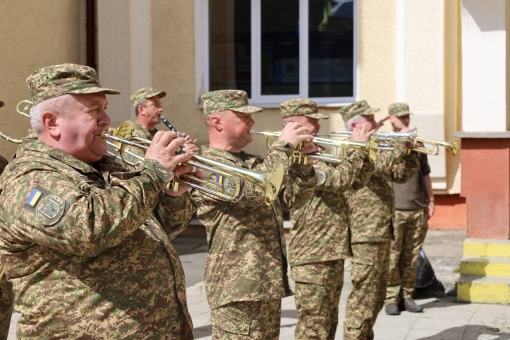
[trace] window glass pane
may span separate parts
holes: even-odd
[[[270,95],[299,94],[299,28],[298,24],[299,16],[299,0],[261,0],[261,7],[261,91],[262,95]]]
[[[353,9],[353,0],[310,0],[309,5],[309,97],[346,97],[353,96]]]
[[[220,0],[209,0],[209,77],[210,81],[209,90],[234,89],[245,90],[251,98],[251,8],[250,1]]]

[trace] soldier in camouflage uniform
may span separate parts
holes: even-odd
[[[123,129],[118,136],[122,138],[127,138],[133,136],[149,140],[152,140],[157,131],[156,125],[161,124],[161,116],[164,110],[161,103],[161,99],[166,96],[166,92],[162,91],[158,91],[152,87],[145,87],[136,91],[130,96],[130,100],[135,108],[136,119],[133,121],[126,121],[122,123]],[[192,139],[183,132],[183,136],[186,140],[186,146],[185,151],[198,152],[198,148],[196,148]],[[127,150],[139,156],[143,157],[145,153],[144,149],[132,147],[127,147]],[[139,161],[132,156],[126,153],[125,157],[130,161],[134,163]],[[123,166],[127,169],[132,171],[135,167],[130,165],[122,161]]]
[[[393,237],[392,219],[394,210],[394,198],[392,182],[406,182],[419,167],[415,157],[407,155],[405,143],[397,143],[393,151],[379,151],[374,164],[366,163],[364,168],[369,169],[373,166],[373,173],[367,173],[364,169],[361,175],[345,193],[351,237],[351,248],[353,255],[351,262],[351,279],[353,287],[347,301],[344,325],[344,339],[374,339],[373,327],[378,314],[384,304],[385,297],[389,262],[390,241]],[[339,110],[348,129],[365,126],[369,129],[376,128],[378,124],[374,121],[374,113],[380,109],[371,109],[365,101],[359,101]]]
[[[394,228],[395,238],[391,243],[389,274],[385,305],[385,310],[388,315],[399,315],[400,311],[398,307],[401,298],[404,298],[404,308],[410,312],[423,312],[423,307],[415,303],[412,297],[416,283],[416,271],[419,253],[424,241],[428,227],[427,221],[434,213],[434,199],[430,176],[430,169],[427,159],[427,155],[422,153],[413,153],[420,164],[420,168],[407,183],[393,183],[396,200],[396,207],[394,219]],[[408,128],[410,121],[410,113],[408,104],[402,103],[395,103],[390,105],[388,109],[392,126],[394,132],[401,132],[402,128]]]
[[[212,339],[278,339],[279,335],[281,308],[281,298],[292,295],[287,276],[287,260],[283,226],[282,205],[287,207],[308,200],[312,194],[317,180],[312,165],[293,164],[289,167],[289,156],[301,141],[312,139],[311,135],[306,134],[306,129],[295,123],[288,124],[283,130],[278,141],[274,142],[265,158],[245,153],[241,150],[253,140],[250,130],[254,124],[252,114],[263,110],[249,105],[246,92],[234,90],[212,91],[202,96],[205,118],[209,134],[210,145],[201,147],[201,155],[229,164],[260,171],[270,170],[282,162],[288,170],[281,200],[277,199],[270,205],[266,205],[264,192],[245,180],[242,197],[237,203],[227,202],[199,191],[193,191],[193,197],[198,207],[197,216],[206,227],[209,248],[205,276],[206,295],[211,309]]]
[[[8,335],[11,317],[13,310],[14,296],[12,288],[12,283],[8,281],[4,272],[2,265],[0,263],[0,340],[3,340],[7,339]],[[8,161],[4,157],[0,156],[0,174],[2,174],[5,168],[8,164]],[[4,103],[0,101],[0,107],[4,107]]]
[[[22,314],[17,325],[17,338],[160,339],[193,339],[193,328],[186,302],[186,290],[183,268],[171,241],[188,223],[194,210],[184,186],[177,195],[163,188],[178,173],[193,171],[191,167],[176,168],[176,164],[188,160],[189,154],[175,155],[175,150],[185,141],[173,132],[159,132],[147,152],[145,161],[133,172],[125,172],[113,157],[105,156],[106,145],[100,134],[107,130],[111,121],[106,113],[107,101],[105,94],[116,94],[120,92],[100,87],[95,70],[82,65],[64,64],[38,69],[28,77],[27,82],[34,106],[31,110],[31,124],[39,138],[24,140],[13,161],[5,168],[0,189],[0,260],[17,296],[16,309]]]
[[[352,149],[344,161],[338,165],[315,160],[313,164],[318,180],[314,195],[305,205],[293,208],[290,212],[290,218],[293,225],[290,235],[289,256],[292,277],[295,282],[295,300],[298,313],[298,320],[295,333],[296,339],[334,339],[338,322],[338,308],[341,290],[343,286],[344,259],[350,256],[346,206],[342,193],[346,190],[359,175],[368,154],[360,150]],[[284,125],[294,121],[308,128],[311,134],[318,134],[320,129],[319,120],[330,118],[320,113],[315,102],[304,99],[294,99],[281,103],[280,107]],[[351,139],[354,141],[366,141],[371,135],[355,130]]]

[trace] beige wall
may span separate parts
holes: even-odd
[[[79,28],[84,24],[85,10],[85,1],[54,0],[50,2],[35,0],[0,1],[0,11],[2,18],[0,22],[0,36],[2,48],[0,50],[0,100],[5,101],[5,106],[0,109],[2,120],[0,131],[14,138],[21,138],[26,136],[29,125],[29,119],[17,114],[15,110],[16,104],[23,99],[29,99],[29,94],[25,82],[26,78],[36,69],[45,66],[68,62],[75,63],[84,62],[84,46],[81,42],[83,38],[84,30]],[[0,144],[0,153],[10,161],[18,146],[1,139]]]

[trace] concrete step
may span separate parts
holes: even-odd
[[[458,282],[457,291],[457,298],[459,302],[485,303],[496,304],[510,304],[510,277],[487,277],[479,276],[461,275]]]
[[[468,256],[464,256],[460,264],[460,272],[462,275],[483,276],[506,277],[510,277],[510,257],[488,257]]]
[[[497,240],[475,239],[469,239],[469,238],[464,241],[463,248],[463,256],[476,256],[481,257],[485,256],[492,257],[506,257],[510,258],[510,240]]]

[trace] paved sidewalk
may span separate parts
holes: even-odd
[[[409,340],[413,339],[430,340],[510,340],[510,305],[490,305],[457,303],[454,288],[459,274],[455,273],[462,257],[462,244],[465,238],[465,232],[445,231],[429,231],[424,247],[426,253],[434,269],[436,276],[451,295],[441,299],[430,298],[416,301],[425,306],[425,312],[417,314],[404,312],[399,316],[388,316],[383,312],[379,315],[375,328],[375,340]],[[188,286],[187,290],[188,304],[194,323],[196,339],[204,340],[211,339],[210,310],[206,299],[203,282],[203,276],[207,247],[205,239],[177,238],[174,243],[181,257],[186,274]],[[280,339],[293,339],[297,316],[293,296],[283,300]],[[345,304],[352,287],[350,280],[350,264],[346,263],[345,282],[341,297],[339,315],[340,322],[344,322]],[[14,339],[15,323],[18,315],[14,314],[9,339]],[[335,339],[342,339],[342,328],[340,324]]]

